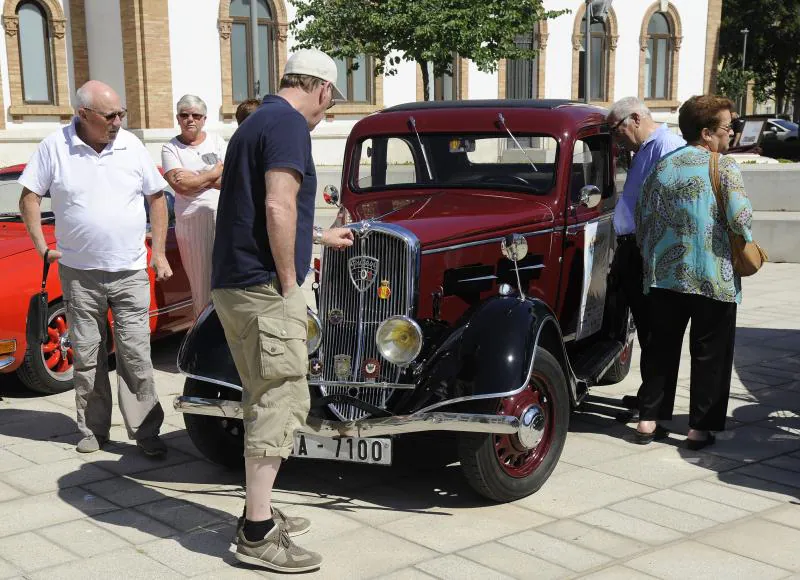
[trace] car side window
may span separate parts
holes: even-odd
[[[361,153],[358,164],[355,168],[355,183],[358,189],[366,189],[371,187],[419,183],[415,155],[408,142],[400,138],[391,137],[387,138],[365,139],[361,145]]]
[[[595,185],[600,189],[604,198],[610,197],[613,193],[610,176],[610,153],[611,145],[609,136],[605,135],[590,136],[576,141],[573,151],[570,181],[570,195],[573,202],[579,201],[581,189],[587,185]]]

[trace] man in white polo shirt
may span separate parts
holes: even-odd
[[[48,136],[38,147],[19,180],[24,189],[19,203],[28,232],[39,254],[49,262],[58,261],[74,356],[74,377],[78,426],[84,437],[77,445],[77,452],[96,452],[109,438],[112,398],[107,365],[106,334],[108,308],[113,314],[120,407],[129,435],[146,455],[161,456],[167,451],[158,435],[164,416],[155,391],[150,353],[149,309],[150,295],[145,240],[147,222],[143,195],[149,204],[152,239],[151,265],[159,282],[173,275],[164,253],[168,216],[163,189],[167,186],[145,148],[136,136],[121,128],[125,112],[115,91],[99,81],[89,81],[76,92],[76,115],[71,124]],[[57,250],[48,250],[41,226],[40,198],[49,192],[56,221]]]

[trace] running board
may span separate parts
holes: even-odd
[[[570,359],[573,370],[578,381],[584,383],[588,392],[588,388],[598,383],[612,365],[624,349],[624,344],[616,340],[605,340],[593,344],[587,350],[578,353]]]

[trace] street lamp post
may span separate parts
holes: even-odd
[[[745,113],[744,109],[746,108],[747,96],[747,82],[744,75],[746,68],[746,59],[747,37],[749,32],[749,28],[744,28],[739,31],[744,35],[743,43],[742,60],[742,71],[743,75],[742,78],[745,83],[744,90],[740,98],[740,102],[739,109],[740,116],[743,116]]]
[[[584,70],[585,74],[584,79],[584,103],[590,103],[591,75],[591,62],[590,58],[591,46],[591,36],[592,0],[586,0],[585,24],[584,39],[584,45],[585,49],[584,54],[585,61]]]

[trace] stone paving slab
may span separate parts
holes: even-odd
[[[719,434],[716,446],[690,453],[684,443],[688,422],[690,368],[685,340],[672,436],[664,442],[639,447],[631,442],[635,424],[622,425],[615,420],[622,395],[636,392],[639,383],[637,355],[631,373],[622,383],[594,388],[581,413],[573,413],[562,459],[550,479],[537,494],[507,505],[494,505],[477,496],[465,482],[446,437],[396,444],[396,463],[388,468],[296,460],[286,463],[279,476],[273,500],[288,513],[311,518],[314,527],[297,542],[324,555],[323,569],[303,577],[328,579],[543,578],[641,579],[646,578],[800,578],[800,355],[800,265],[768,264],[759,275],[744,281],[744,303],[740,306],[728,431]],[[243,473],[207,463],[187,437],[181,416],[170,408],[171,397],[181,392],[183,380],[173,369],[180,336],[154,344],[157,388],[165,408],[168,458],[160,462],[142,456],[128,438],[115,407],[112,443],[101,452],[84,456],[73,452],[78,439],[72,393],[33,397],[7,376],[0,379],[0,578],[50,579],[123,578],[286,578],[236,564],[232,550],[233,527],[243,505]]]

